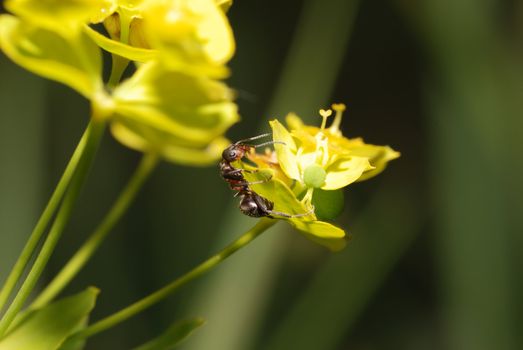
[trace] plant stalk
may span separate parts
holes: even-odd
[[[93,161],[105,128],[105,123],[92,118],[88,134],[84,151],[78,163],[77,168],[72,177],[70,185],[64,197],[63,201],[41,249],[31,269],[13,301],[0,321],[0,338],[4,335],[9,326],[23,306],[24,303],[34,288],[46,265],[69,219],[74,205],[87,176],[88,171]]]
[[[85,149],[87,136],[91,127],[88,126],[76,148],[67,166],[47,204],[31,234],[14,266],[4,284],[0,293],[0,313],[5,306],[13,290],[20,278],[45,230],[54,214],[70,182],[71,178],[77,167],[79,161]]]
[[[137,169],[116,201],[101,223],[95,230],[88,239],[67,263],[47,287],[43,290],[30,307],[32,309],[41,307],[47,304],[59,294],[78,273],[82,269],[98,248],[118,221],[127,210],[145,181],[147,179],[158,162],[158,157],[154,154],[146,154],[143,157]]]
[[[231,255],[251,242],[262,233],[275,224],[277,220],[266,218],[261,218],[256,225],[218,253],[208,259],[184,275],[159,290],[121,310],[97,322],[72,336],[79,339],[86,338],[106,330],[126,320],[159,302],[175,292],[178,288],[215,267]]]

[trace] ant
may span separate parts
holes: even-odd
[[[251,173],[252,171],[244,169],[239,169],[232,166],[232,162],[242,159],[245,155],[248,152],[255,148],[262,147],[266,145],[277,143],[283,143],[281,142],[270,141],[257,145],[250,145],[245,143],[247,142],[272,135],[269,133],[268,133],[238,141],[228,146],[222,153],[222,159],[219,164],[220,173],[223,179],[228,182],[231,189],[239,192],[249,190],[248,185],[254,183],[248,183],[243,176],[243,172]],[[266,181],[255,182],[257,183],[261,183]]]
[[[257,145],[252,145],[245,143],[272,135],[269,133],[260,135],[238,141],[228,146],[222,153],[222,159],[219,164],[220,173],[223,179],[228,182],[231,189],[238,192],[235,196],[239,195],[241,199],[239,209],[244,214],[253,217],[271,217],[274,215],[289,218],[293,218],[307,216],[313,212],[314,208],[310,211],[306,213],[293,215],[280,212],[274,211],[274,203],[250,189],[249,185],[261,183],[271,180],[269,179],[253,182],[246,181],[243,174],[244,172],[251,173],[257,170],[252,171],[233,167],[231,163],[243,158],[245,154],[253,149],[271,144],[277,143],[286,144],[280,141],[270,141]]]

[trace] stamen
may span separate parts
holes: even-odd
[[[319,113],[323,119],[322,121],[321,128],[320,128],[322,132],[324,130],[326,126],[326,122],[328,118],[328,117],[332,115],[332,110],[330,109],[325,110],[320,108]]]
[[[306,206],[312,205],[312,198],[314,190],[314,188],[310,187],[309,187],[305,195],[301,201],[301,203],[302,203]]]
[[[339,104],[332,104],[332,108],[336,113],[335,118],[332,124],[329,129],[333,133],[337,133],[339,132],[339,128],[341,124],[342,116],[346,108],[345,104],[341,103]]]

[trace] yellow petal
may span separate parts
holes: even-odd
[[[367,158],[363,157],[357,157],[341,157],[328,166],[325,184],[322,188],[324,190],[335,190],[346,186],[356,181],[361,176],[363,172],[372,168]]]
[[[128,147],[146,153],[153,152],[158,154],[168,161],[175,163],[192,166],[205,166],[213,164],[219,159],[224,148],[231,143],[230,141],[221,137],[211,140],[208,144],[201,147],[187,146],[180,144],[181,140],[175,137],[164,136],[161,142],[153,143],[150,140],[158,140],[159,136],[157,131],[149,129],[149,134],[142,129],[138,131],[131,128],[122,123],[116,122],[111,123],[111,131],[114,137],[123,144]]]
[[[224,65],[234,54],[235,45],[233,35],[227,19],[221,9],[211,0],[180,0],[178,1],[158,1],[151,3],[144,13],[144,29],[150,46],[160,51],[165,64],[172,69],[180,70],[188,74],[205,75],[221,78],[228,76],[228,71]]]
[[[375,176],[382,172],[387,166],[388,162],[399,157],[400,153],[394,150],[388,146],[380,146],[368,144],[363,144],[363,145],[356,147],[352,149],[350,154],[355,156],[368,157],[370,164],[375,168],[365,171],[363,174],[357,181],[363,181]]]
[[[338,251],[343,249],[346,245],[347,239],[343,230],[329,223],[321,221],[302,221],[295,219],[288,220],[295,228],[299,230],[309,239],[316,243],[328,248],[333,251]]]
[[[285,119],[287,125],[291,131],[294,130],[298,130],[303,128],[304,124],[300,117],[294,113],[290,112],[292,113],[288,113]]]
[[[26,69],[41,76],[66,84],[88,98],[94,96],[96,92],[103,88],[101,78],[101,56],[99,48],[84,34],[80,33],[73,42],[66,39],[57,33],[46,29],[34,26],[11,15],[0,15],[0,46],[9,58]]]
[[[157,62],[151,61],[140,66],[138,70],[129,80],[125,81],[116,88],[113,94],[119,119],[127,119],[129,123],[141,123],[148,126],[184,139],[200,146],[221,135],[233,124],[239,119],[236,104],[232,103],[233,92],[223,83],[202,77],[197,77],[168,70]]]
[[[275,149],[280,166],[284,173],[290,178],[296,180],[300,180],[300,172],[298,167],[297,158],[295,153],[297,149],[293,138],[286,128],[277,120],[269,121],[273,134],[273,141],[278,142],[273,145]]]
[[[215,0],[216,5],[218,5],[223,12],[226,13],[232,5],[233,4],[233,0]]]
[[[75,32],[81,28],[83,24],[90,22],[92,20],[96,21],[110,15],[114,9],[114,4],[109,0],[9,0],[5,2],[7,9],[30,23],[34,24],[52,31],[58,32],[65,36],[74,35]]]

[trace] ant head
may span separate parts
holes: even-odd
[[[245,149],[244,145],[235,143],[227,147],[222,153],[222,158],[228,162],[232,162],[237,160],[243,157],[245,153]]]

